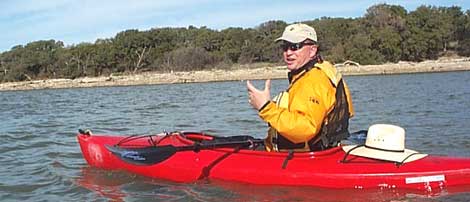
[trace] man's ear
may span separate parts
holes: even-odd
[[[310,46],[311,49],[310,54],[311,59],[312,58],[317,54],[318,50],[318,46],[314,45]]]

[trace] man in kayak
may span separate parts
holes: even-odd
[[[338,145],[340,141],[347,138],[349,134],[348,127],[350,118],[354,112],[349,90],[341,75],[331,63],[324,61],[318,53],[317,35],[314,29],[306,24],[296,23],[286,27],[282,35],[275,41],[280,43],[283,53],[283,58],[289,71],[288,75],[289,85],[286,91],[281,93],[271,101],[270,94],[270,80],[265,81],[265,90],[256,89],[251,82],[247,80],[247,86],[249,97],[249,103],[259,112],[259,116],[270,125],[265,143],[267,151],[315,151],[327,149]]]

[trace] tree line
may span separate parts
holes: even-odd
[[[281,35],[287,23],[283,21],[269,21],[252,28],[228,28],[219,31],[205,27],[169,28],[155,28],[143,31],[133,29],[122,31],[112,38],[97,40],[93,43],[82,43],[65,47],[62,41],[50,40],[35,41],[24,45],[18,45],[0,54],[0,82],[5,82],[52,78],[71,78],[151,71],[169,72],[174,71],[187,71],[209,69],[227,69],[236,64],[269,63],[281,64],[282,60],[280,46],[273,41]],[[428,59],[435,59],[446,54],[457,54],[463,56],[470,56],[470,10],[464,11],[458,6],[447,7],[421,6],[410,12],[400,5],[377,4],[368,8],[364,16],[356,18],[334,18],[326,17],[302,22],[312,26],[316,29],[319,40],[320,52],[324,58],[335,63],[352,60],[361,64],[379,64],[387,62],[410,61],[420,61]]]

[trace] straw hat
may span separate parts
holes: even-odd
[[[427,156],[427,154],[422,154],[416,151],[408,149],[405,149],[405,130],[398,126],[387,124],[376,124],[371,126],[368,130],[367,136],[366,140],[365,145],[357,145],[343,146],[344,151],[354,155],[359,156],[382,160],[397,162],[401,163],[405,163],[417,160]]]

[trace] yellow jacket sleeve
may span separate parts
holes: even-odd
[[[346,92],[347,100],[349,108],[349,116],[352,117],[353,117],[355,112],[354,113],[354,109],[351,96],[350,90],[345,81],[343,81],[344,83],[344,87]]]
[[[273,102],[268,103],[265,107],[260,110],[259,116],[283,136],[294,143],[306,142],[314,137],[320,131],[323,121],[334,104],[335,98],[335,89],[326,75],[319,68],[315,68],[309,71],[290,86],[289,93],[289,104],[287,109],[279,107]]]

